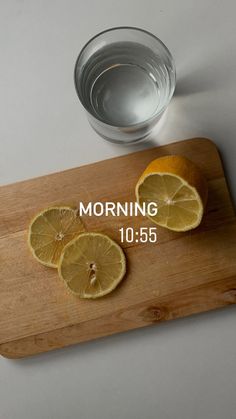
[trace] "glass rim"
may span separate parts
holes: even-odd
[[[176,82],[176,73],[175,62],[171,53],[167,46],[166,46],[162,40],[150,32],[144,29],[138,27],[132,26],[115,26],[117,27],[112,27],[104,30],[98,33],[89,39],[82,48],[79,53],[75,63],[74,72],[74,84],[77,95],[81,103],[84,108],[88,113],[90,115],[96,120],[107,126],[115,128],[127,128],[138,127],[143,124],[150,122],[164,112],[168,105],[169,105],[170,101],[173,96],[175,88]],[[96,115],[94,115],[84,103],[80,94],[76,80],[76,72],[78,65],[80,59],[83,53],[90,44],[96,39],[105,34],[109,32],[117,31],[118,30],[130,30],[135,32],[139,32],[149,36],[162,46],[165,51],[170,58],[173,66],[174,78],[174,87],[173,91],[171,95],[170,94],[166,103],[158,112],[153,114],[150,118],[144,120],[138,123],[130,124],[128,126],[120,125],[115,125],[111,123],[105,121],[100,118]]]

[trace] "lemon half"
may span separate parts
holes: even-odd
[[[195,228],[201,223],[207,199],[208,191],[207,182],[198,166],[188,159],[182,156],[173,155],[159,158],[150,163],[141,176],[136,186],[135,192],[138,203],[142,205],[143,203],[156,202],[158,210],[157,215],[153,216],[147,215],[148,218],[158,225],[176,231],[187,231]]]

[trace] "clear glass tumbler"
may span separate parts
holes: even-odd
[[[118,143],[131,143],[139,141],[148,136],[168,105],[173,95],[176,81],[174,62],[171,54],[165,45],[156,37],[147,31],[131,27],[119,27],[109,29],[95,36],[84,46],[77,59],[74,74],[75,87],[79,98],[87,113],[89,121],[97,133],[107,140]]]

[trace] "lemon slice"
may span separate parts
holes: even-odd
[[[82,222],[77,214],[76,210],[74,208],[67,206],[55,206],[46,209],[36,215],[30,225],[28,235],[28,243],[33,256],[41,263],[47,266],[56,268],[62,251],[65,245],[80,233],[85,231]]]
[[[125,275],[126,267],[126,263],[125,256],[121,247],[107,236],[99,233],[83,233],[66,245],[61,255],[58,269],[59,275],[71,292],[82,298],[90,298],[94,299],[106,295],[115,289]]]
[[[200,223],[202,219],[207,199],[208,189],[206,180],[198,167],[184,156],[175,156],[168,156],[162,157],[151,162],[140,177],[135,190],[137,200],[139,204],[154,202],[157,204],[158,210],[157,215],[153,216],[147,215],[148,218],[158,225],[176,231],[186,231],[197,227]]]

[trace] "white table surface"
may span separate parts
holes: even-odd
[[[178,79],[176,94],[169,109],[165,124],[161,131],[152,136],[156,145],[200,135],[213,138],[221,150],[232,193],[236,199],[236,140],[236,53],[235,0],[153,0],[149,1],[121,0],[89,0],[59,1],[1,0],[0,5],[0,182],[4,184],[123,154],[149,146],[144,144],[131,148],[115,146],[102,140],[92,131],[76,96],[73,83],[73,69],[76,57],[82,46],[91,36],[108,27],[124,25],[139,26],[152,32],[161,38],[171,50],[176,60]],[[83,344],[23,360],[13,361],[0,358],[0,419],[6,419],[210,419],[234,419],[236,414],[236,307],[225,309],[167,323]]]

